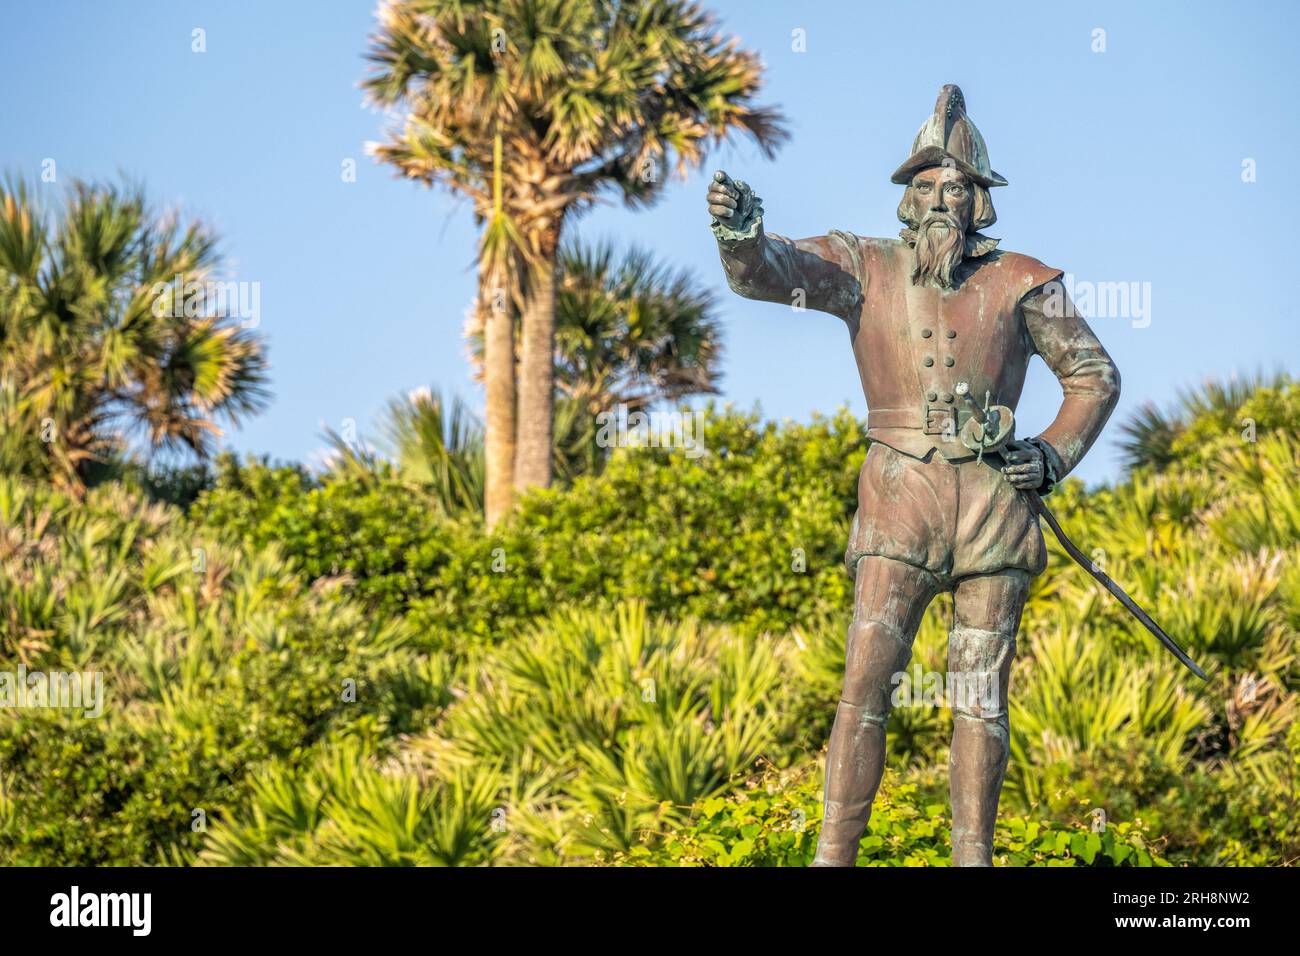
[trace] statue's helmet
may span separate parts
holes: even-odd
[[[965,101],[960,87],[948,83],[939,93],[934,112],[921,127],[913,143],[911,155],[892,175],[891,182],[908,185],[917,171],[934,166],[953,165],[973,181],[986,188],[1007,185],[1007,181],[991,169],[984,140],[978,129],[965,113]]]

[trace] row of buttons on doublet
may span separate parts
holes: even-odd
[[[954,400],[954,395],[950,392],[944,391],[941,396],[938,392],[932,390],[926,393],[927,401],[934,401],[941,398],[943,402],[951,404]],[[928,368],[934,366],[936,359],[932,356],[924,356],[923,365]],[[945,356],[943,360],[944,365],[950,368],[954,366],[956,360],[951,356]],[[930,339],[933,335],[933,330],[926,328],[921,330],[922,338]],[[944,335],[950,340],[956,338],[956,330],[948,329]]]

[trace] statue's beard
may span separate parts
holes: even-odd
[[[914,255],[913,283],[917,285],[933,282],[941,288],[948,289],[953,288],[953,278],[965,255],[966,236],[959,222],[950,214],[933,212],[926,215],[917,228]]]

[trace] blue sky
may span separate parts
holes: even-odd
[[[786,111],[794,138],[771,163],[745,142],[725,148],[648,212],[602,207],[569,226],[583,236],[641,243],[673,264],[690,267],[719,291],[725,328],[724,399],[774,418],[804,419],[842,404],[866,412],[844,329],[836,318],[741,300],[726,291],[702,199],[708,171],[720,166],[753,184],[764,199],[769,229],[795,237],[838,229],[894,237],[899,189],[888,182],[944,82],[958,82],[1007,187],[994,191],[999,220],[989,234],[1086,282],[1130,282],[1147,289],[1148,319],[1098,317],[1093,326],[1122,369],[1123,397],[1110,427],[1076,474],[1095,482],[1118,474],[1117,425],[1145,401],[1168,402],[1186,385],[1256,369],[1300,369],[1299,308],[1292,293],[1300,196],[1290,169],[1300,148],[1298,5],[1290,3],[887,4],[711,0],[725,28],[761,54],[768,67],[765,99]],[[129,176],[144,182],[154,200],[208,220],[218,231],[237,278],[261,284],[261,329],[269,342],[274,400],[269,410],[226,438],[231,448],[304,461],[322,446],[321,429],[353,418],[365,437],[389,397],[429,384],[482,404],[468,371],[460,329],[473,288],[474,227],[469,207],[445,194],[402,182],[365,156],[364,143],[380,138],[384,118],[365,107],[358,87],[375,12],[372,0],[52,2],[8,5],[0,34],[0,168],[38,180],[44,159],[55,159],[59,180]],[[1056,382],[1036,359],[1020,409],[1022,435],[1044,428],[1060,403]],[[206,53],[190,51],[195,27],[206,31]],[[342,163],[357,162],[357,182],[342,181]],[[1253,161],[1255,182],[1242,182],[1245,161]]]

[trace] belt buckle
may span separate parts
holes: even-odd
[[[925,423],[924,434],[931,435],[947,435],[951,438],[957,433],[955,407],[950,405],[931,405],[927,404],[925,408]]]

